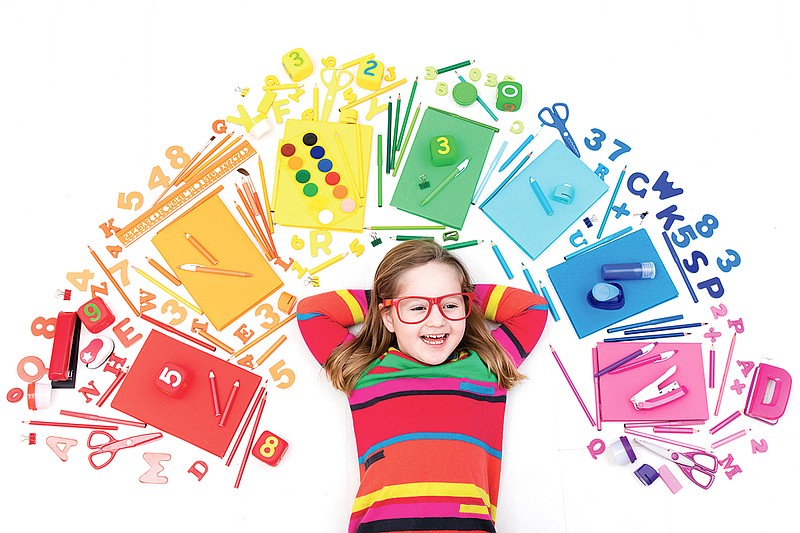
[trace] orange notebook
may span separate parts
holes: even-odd
[[[709,416],[701,346],[701,343],[676,343],[658,342],[650,353],[642,357],[644,358],[672,350],[678,350],[678,353],[663,361],[648,364],[622,372],[610,372],[599,377],[599,404],[601,421],[616,422],[641,421],[708,420]],[[686,394],[670,402],[651,409],[637,410],[630,399],[648,385],[659,379],[673,365],[677,366],[675,373],[667,379],[667,383],[674,381],[686,388]],[[637,342],[600,342],[593,350],[596,368],[602,369],[645,346],[653,341]]]
[[[154,330],[150,333],[111,403],[113,408],[220,457],[224,456],[261,382],[261,377],[240,366],[230,363]],[[157,387],[157,379],[167,361],[187,371],[187,387],[179,398],[170,396]],[[209,370],[214,372],[220,407],[224,407],[234,382],[238,380],[240,385],[224,426],[219,428],[220,417],[215,416],[209,376]]]

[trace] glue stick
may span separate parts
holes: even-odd
[[[642,262],[640,263],[608,264],[602,265],[601,269],[603,280],[630,279],[653,279],[656,275],[656,270],[654,262]]]

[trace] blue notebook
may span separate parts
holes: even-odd
[[[557,295],[569,318],[578,337],[582,338],[678,296],[678,292],[645,229],[640,229],[594,249],[578,255],[550,268],[547,272]],[[601,270],[602,264],[635,263],[649,261],[655,264],[656,276],[652,279],[613,280],[622,287],[625,299],[623,306],[618,310],[597,309],[588,304],[587,295],[595,284],[603,281]]]
[[[479,207],[500,229],[532,259],[536,258],[576,221],[608,190],[608,186],[565,146],[561,141],[556,140],[530,163],[510,179],[506,178]],[[540,203],[530,183],[531,176],[535,179],[553,211],[553,215],[548,215]],[[556,188],[567,183],[572,187],[572,199],[570,203],[562,203],[555,200]]]

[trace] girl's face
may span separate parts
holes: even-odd
[[[384,307],[381,303],[381,314],[384,326],[391,332],[395,334],[400,351],[423,363],[430,365],[437,365],[445,361],[455,350],[464,336],[466,320],[451,321],[443,316],[438,306],[433,305],[427,318],[418,324],[408,324],[400,321],[395,306]],[[456,267],[438,262],[430,262],[410,269],[401,276],[400,291],[396,298],[411,296],[437,297],[462,291],[459,273]]]

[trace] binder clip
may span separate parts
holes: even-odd
[[[688,391],[685,386],[681,385],[675,380],[667,384],[664,383],[677,372],[677,365],[673,365],[664,374],[635,394],[630,399],[635,409],[640,410],[652,409],[669,403],[685,395]]]
[[[786,370],[762,362],[757,367],[752,379],[752,384],[749,391],[744,412],[745,415],[772,425],[776,424],[785,411],[788,401],[791,388],[791,377]]]
[[[237,87],[236,90],[236,92],[240,93],[241,98],[242,97],[245,97],[248,93],[250,89],[248,88],[241,88]]]
[[[305,286],[319,287],[319,280],[318,276],[309,276],[303,282]]]
[[[376,232],[372,232],[370,233],[371,241],[371,245],[374,247],[381,244],[382,242],[381,238],[380,238]]]
[[[69,289],[63,289],[65,290],[58,289],[56,292],[55,297],[58,298],[68,301],[71,299],[71,290]]]
[[[419,182],[419,187],[422,191],[423,190],[430,187],[430,184],[425,174],[423,174],[419,176],[420,184]]]

